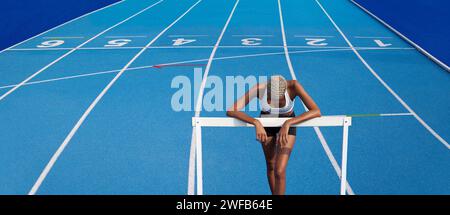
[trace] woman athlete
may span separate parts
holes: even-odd
[[[290,154],[294,146],[296,135],[296,127],[290,126],[321,115],[319,108],[297,80],[290,80],[286,81],[281,75],[276,75],[271,77],[267,83],[260,83],[253,87],[243,96],[236,101],[233,106],[227,110],[227,116],[235,118],[254,125],[256,130],[256,137],[262,144],[267,166],[267,176],[271,192],[275,195],[284,195],[286,184],[286,169]],[[285,121],[282,127],[263,127],[260,121],[240,111],[256,96],[260,101],[261,113],[260,117],[293,117]],[[301,99],[309,110],[298,116],[294,115],[294,101],[297,96]]]

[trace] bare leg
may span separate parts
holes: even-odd
[[[265,157],[267,169],[267,176],[271,192],[273,195],[275,188],[275,172],[276,152],[276,147],[275,138],[270,136],[269,136],[266,142],[262,144],[263,149]]]
[[[276,153],[275,174],[275,188],[273,193],[276,195],[283,195],[285,194],[286,186],[286,169],[289,158],[294,145],[296,136],[292,135],[288,135],[288,142],[287,144],[283,146],[279,145],[277,147]]]

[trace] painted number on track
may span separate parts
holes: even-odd
[[[121,47],[125,45],[126,45],[132,41],[133,40],[127,39],[118,39],[114,40],[111,40],[107,42],[109,43],[104,46],[106,47]]]
[[[245,38],[241,40],[241,44],[247,46],[254,46],[261,45],[262,43],[258,41],[262,41],[262,39],[258,38]]]
[[[179,46],[194,42],[197,40],[193,39],[188,39],[182,38],[178,38],[171,41],[173,41],[173,44],[171,45],[175,46]]]
[[[329,44],[327,43],[325,43],[326,39],[320,38],[305,38],[306,42],[307,40],[307,45],[314,46],[325,46]]]
[[[39,48],[50,48],[59,46],[63,44],[64,44],[64,40],[48,40],[50,41],[45,41],[38,45],[36,46]]]

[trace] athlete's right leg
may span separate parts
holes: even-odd
[[[266,142],[261,144],[262,145],[265,157],[267,169],[267,176],[271,192],[274,193],[275,189],[275,174],[276,154],[276,144],[274,136],[268,136],[268,137]]]

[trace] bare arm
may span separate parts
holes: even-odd
[[[245,122],[253,124],[255,127],[256,133],[256,137],[260,142],[264,143],[268,140],[267,135],[263,126],[261,122],[258,120],[252,117],[241,111],[244,107],[248,105],[248,103],[258,95],[258,91],[264,87],[264,85],[257,84],[257,85],[253,87],[243,96],[236,101],[227,111],[227,116],[236,118]]]
[[[256,121],[259,121],[254,118],[241,111],[245,106],[247,106],[250,101],[256,97],[257,97],[257,93],[259,89],[260,85],[258,84],[253,87],[243,96],[236,101],[227,111],[227,116],[231,117],[236,118],[245,122],[255,125]]]
[[[320,110],[316,104],[313,100],[304,89],[299,82],[298,82],[294,80],[293,82],[294,86],[294,90],[297,97],[298,95],[309,110],[305,112],[300,115],[285,121],[282,127],[279,132],[279,136],[277,139],[277,143],[283,145],[287,143],[288,139],[288,132],[291,125],[300,123],[301,122],[306,121],[306,120],[321,116]]]
[[[305,90],[301,84],[297,81],[294,81],[294,87],[296,95],[297,96],[299,96],[308,109],[309,110],[299,115],[286,121],[285,123],[290,126],[290,125],[297,124],[304,121],[317,117],[320,117],[321,115],[320,109],[314,101]]]

